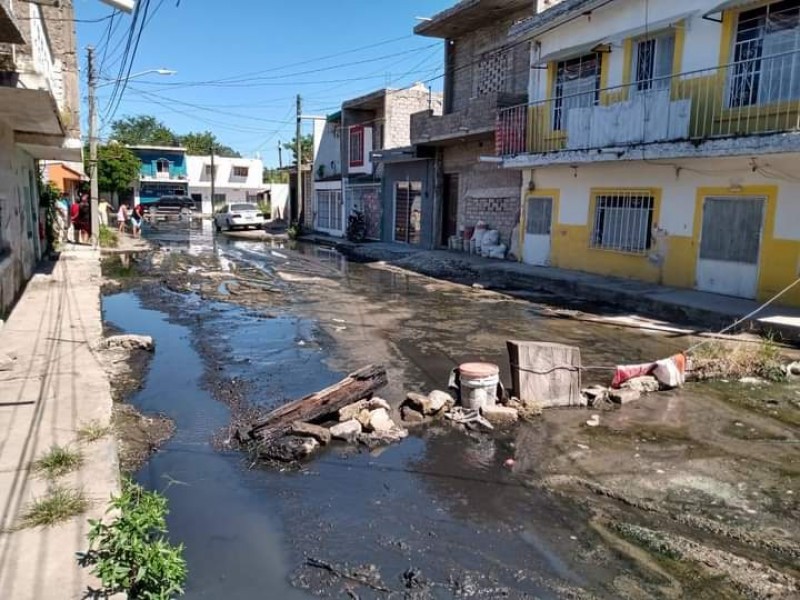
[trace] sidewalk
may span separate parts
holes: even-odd
[[[442,250],[420,250],[406,245],[381,242],[357,244],[338,238],[315,234],[303,239],[316,243],[335,246],[340,252],[358,260],[382,260],[428,276],[470,284],[475,283],[521,296],[531,292],[544,292],[556,295],[569,303],[570,299],[597,304],[601,313],[605,304],[612,307],[616,313],[627,311],[648,317],[705,328],[712,331],[719,330],[758,308],[761,302],[693,290],[675,288],[638,281],[549,267],[537,267],[517,262],[488,259],[469,254]],[[764,333],[775,332],[788,341],[800,342],[800,309],[772,305],[741,325],[738,330],[748,330]]]
[[[102,516],[111,495],[120,489],[116,444],[112,435],[87,445],[77,442],[77,429],[94,419],[106,426],[110,421],[112,403],[108,379],[91,347],[102,335],[99,252],[86,247],[68,247],[57,262],[49,263],[52,273],[36,273],[0,333],[0,508],[0,598],[20,600],[80,599],[89,584],[96,585],[86,570],[77,567],[75,552],[87,549],[88,519]],[[72,488],[82,488],[92,505],[87,513],[53,527],[14,530],[28,502],[45,494],[49,484],[29,469],[31,462],[49,449],[52,444],[69,445],[82,450],[84,458],[83,468],[59,479],[59,484]],[[16,357],[9,364],[7,356]]]

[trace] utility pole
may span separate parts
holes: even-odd
[[[216,177],[215,166],[214,153],[215,149],[213,140],[210,146],[211,179],[211,199],[212,213],[216,212],[215,199],[215,181]]]
[[[94,46],[88,46],[87,51],[89,118],[90,179],[90,200],[91,232],[93,240],[99,240],[98,177],[98,163],[97,158],[98,142],[97,137],[96,78],[94,59]]]
[[[302,144],[301,135],[302,113],[302,100],[299,93],[297,96],[297,101],[296,146],[297,181],[297,199],[298,217],[302,210],[303,188],[302,161]],[[289,211],[289,224],[292,224],[292,208],[290,202]]]
[[[279,168],[281,169],[283,168],[282,159],[282,144],[280,140],[278,142],[278,148]]]

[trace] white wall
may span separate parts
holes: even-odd
[[[701,159],[665,162],[596,164],[576,167],[551,167],[535,170],[533,178],[537,189],[561,189],[558,222],[567,225],[585,225],[589,223],[590,188],[662,188],[660,227],[673,236],[692,236],[697,188],[766,185],[779,186],[779,192],[774,235],[775,239],[800,240],[800,177],[795,175],[800,159],[800,154],[786,154],[756,158],[757,171],[753,171],[751,158]]]
[[[337,122],[326,122],[320,136],[318,149],[314,162],[313,173],[316,178],[321,166],[324,166],[324,176],[340,175],[342,171],[341,154],[341,124]]]
[[[290,188],[289,184],[266,183],[262,186],[264,191],[269,191],[271,200],[271,210],[273,218],[284,217],[289,200],[290,194]]]
[[[260,159],[232,158],[214,156],[214,165],[216,170],[215,187],[215,194],[224,194],[226,203],[237,202],[245,202],[248,195],[256,194],[264,189],[263,178],[263,163]],[[205,165],[211,165],[211,156],[186,156],[189,187],[189,195],[198,194],[202,196],[202,212],[208,214],[212,212],[211,183],[211,177],[206,172]],[[233,177],[233,167],[246,167],[248,171],[247,177]]]
[[[574,57],[582,53],[576,49],[589,43],[610,44],[611,49],[608,87],[621,85],[624,65],[623,41],[627,37],[643,35],[648,31],[662,30],[675,25],[677,21],[685,18],[685,43],[682,58],[682,72],[713,68],[719,65],[719,46],[722,25],[702,18],[704,13],[719,4],[719,0],[618,0],[591,12],[590,16],[579,16],[573,20],[535,38],[542,46],[532,52],[532,66],[539,66],[538,58],[557,53],[558,59]],[[533,69],[528,92],[532,101],[548,98],[547,77]],[[572,48],[577,50],[574,54],[569,53]]]

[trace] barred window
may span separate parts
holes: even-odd
[[[342,205],[342,194],[341,190],[317,190],[317,227],[321,229],[336,230],[340,230],[343,228]]]
[[[627,191],[596,195],[594,221],[591,242],[592,247],[624,252],[643,253],[651,247],[653,218],[655,201],[651,193],[638,191]]]

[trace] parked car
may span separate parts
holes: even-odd
[[[171,195],[173,196],[163,196],[157,201],[149,205],[148,212],[151,217],[176,215],[177,216],[189,216],[194,208],[194,202],[191,197],[185,196]]]
[[[258,207],[253,204],[243,204],[228,204],[224,206],[216,213],[214,218],[216,230],[219,231],[226,230],[230,231],[236,228],[247,229],[252,227],[258,229],[263,228],[265,224],[265,220]]]

